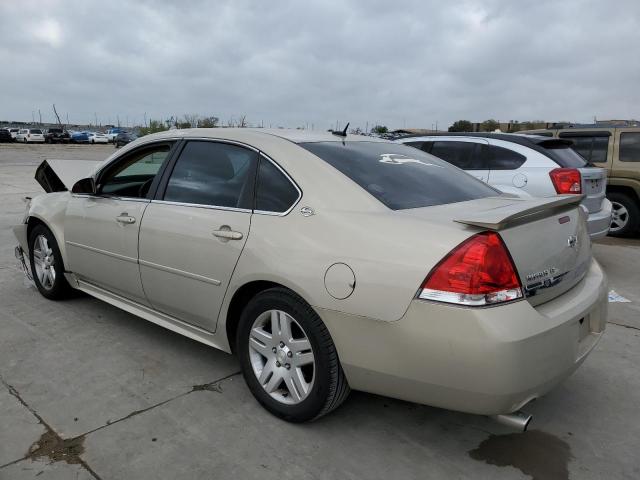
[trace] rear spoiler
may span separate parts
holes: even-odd
[[[102,163],[101,161],[77,160],[56,160],[52,159],[43,161],[36,170],[34,178],[47,193],[55,192],[70,191],[73,186],[78,180],[91,176],[95,171],[98,165]]]
[[[511,199],[507,202],[495,207],[484,210],[466,213],[462,218],[454,219],[455,222],[478,227],[494,230],[502,230],[508,225],[512,225],[516,223],[522,223],[537,218],[549,216],[561,210],[567,210],[580,204],[583,199],[584,195],[574,195],[570,194],[544,198],[518,199]]]

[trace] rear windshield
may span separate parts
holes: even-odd
[[[395,210],[415,208],[453,203],[499,195],[500,193],[472,176],[446,162],[419,150],[399,144],[376,142],[318,142],[299,145],[327,162],[356,183],[389,208]]]
[[[549,157],[553,159],[560,167],[567,168],[579,168],[587,166],[587,163],[583,157],[577,153],[570,147],[572,145],[566,140],[549,140],[538,143],[538,146],[543,148]]]
[[[30,133],[35,134],[40,134],[43,132],[39,129],[30,129]]]

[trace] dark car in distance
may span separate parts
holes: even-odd
[[[70,135],[65,129],[56,127],[54,128],[49,128],[45,135],[45,143],[69,143],[71,139]]]
[[[13,142],[13,139],[9,130],[4,128],[3,128],[1,129],[0,130],[0,142]]]
[[[137,139],[138,138],[135,134],[128,132],[119,132],[115,138],[114,143],[116,148],[123,146]]]

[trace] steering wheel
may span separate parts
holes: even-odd
[[[150,178],[142,184],[139,188],[138,192],[138,196],[141,198],[145,198],[153,181],[153,178]]]

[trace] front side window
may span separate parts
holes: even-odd
[[[271,162],[261,156],[258,173],[255,210],[266,212],[283,213],[290,209],[297,200],[299,196],[299,192],[289,179]]]
[[[298,144],[331,165],[358,185],[387,207],[394,210],[415,208],[459,202],[492,196],[498,196],[500,192],[444,161],[414,148],[399,144],[383,142],[357,142],[322,142],[304,143]]]
[[[431,154],[448,162],[464,170],[482,170],[487,169],[482,152],[482,145],[474,142],[448,141],[434,141],[430,151]]]
[[[253,188],[257,158],[257,152],[236,145],[204,141],[190,141],[185,146],[177,160],[168,182],[164,196],[165,201],[222,207],[251,209],[253,201]]]
[[[640,132],[625,132],[620,134],[619,157],[620,161],[625,162],[640,162]]]
[[[99,192],[103,194],[134,198],[146,198],[153,181],[168,155],[172,145],[171,143],[163,143],[163,144],[136,150],[108,169],[100,176],[99,185]]]

